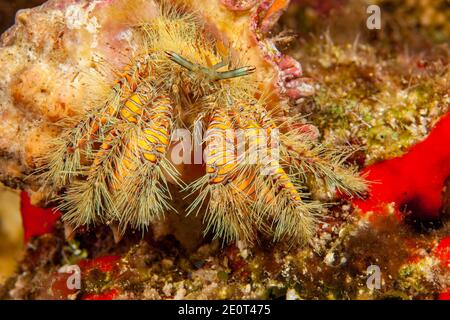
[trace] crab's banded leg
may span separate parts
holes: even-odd
[[[208,133],[206,138],[208,150],[206,158],[206,171],[211,177],[210,183],[215,184],[220,183],[227,179],[236,166],[235,147],[235,138],[232,125],[227,115],[222,111],[217,111],[213,116],[208,127]]]
[[[77,225],[94,223],[100,220],[115,218],[118,216],[117,193],[121,183],[127,175],[136,170],[132,155],[125,140],[129,126],[127,128],[126,123],[137,123],[139,117],[142,113],[142,99],[138,99],[138,94],[132,94],[123,104],[120,110],[120,115],[126,122],[118,122],[114,128],[108,126],[107,131],[103,132],[105,136],[100,146],[93,154],[91,164],[86,174],[86,180],[78,183],[74,186],[69,188],[65,196],[65,204],[61,207],[67,211],[65,215],[65,220]],[[96,127],[90,129],[95,131]],[[102,118],[99,119],[101,125]],[[101,129],[100,125],[97,130]],[[89,134],[93,135],[92,131]]]
[[[268,144],[268,140],[266,130],[260,126],[256,118],[249,110],[251,109],[250,105],[244,103],[235,110],[230,111],[232,115],[237,127],[243,134],[245,141],[246,150],[240,154],[238,160],[246,169],[244,174],[233,182],[237,191],[243,193],[252,200],[256,213],[260,216],[261,207],[271,203],[275,196],[272,189],[261,176],[261,165],[266,159],[268,152],[267,148]],[[260,220],[262,228],[265,223]],[[237,109],[245,111],[243,112],[238,112]]]
[[[137,115],[138,111],[133,104],[134,101],[140,99],[140,97],[136,92],[142,79],[149,77],[151,72],[150,61],[150,57],[147,55],[143,55],[135,60],[134,62],[127,65],[118,75],[118,77],[113,86],[112,91],[104,109],[104,114],[95,117],[90,121],[92,122],[87,136],[81,139],[78,144],[79,148],[83,147],[87,141],[92,141],[98,133],[108,122],[111,117],[116,117],[118,110],[123,118],[131,122],[137,122]],[[125,106],[121,105],[125,100]]]
[[[99,149],[93,159],[91,169],[92,170],[101,165],[105,158],[105,157],[111,148],[111,144],[113,140],[117,139],[121,140],[122,144],[125,144],[123,152],[124,156],[123,162],[128,167],[132,168],[131,162],[132,155],[128,149],[127,144],[123,142],[124,133],[120,130],[116,128],[112,128],[107,134]],[[128,99],[126,99],[123,105],[120,109],[120,114],[124,120],[134,124],[137,123],[143,112],[144,107],[143,103],[148,103],[143,97],[136,93],[131,95]],[[120,176],[123,174],[118,174],[116,170],[116,175]],[[125,129],[128,127],[124,127],[121,129]]]
[[[234,190],[233,194],[241,194],[245,196],[250,202],[255,202],[259,199],[264,199],[266,203],[270,203],[273,198],[270,188],[265,185],[257,185],[255,182],[257,178],[255,172],[252,172],[245,175],[239,176],[237,177],[231,182],[233,186]]]
[[[264,140],[262,142],[263,147],[267,148],[265,154],[267,158],[262,159],[265,169],[264,173],[268,175],[278,186],[280,190],[287,192],[293,201],[302,201],[301,197],[299,193],[286,172],[280,164],[278,160],[269,158],[269,154],[271,154],[270,143],[271,133],[277,129],[274,123],[266,113],[265,115],[256,120],[250,119],[246,121],[245,130],[247,130],[247,135],[253,135],[257,132],[263,133]],[[259,142],[262,138],[257,138],[253,141]]]
[[[122,232],[129,225],[142,229],[147,228],[151,221],[162,215],[168,210],[172,208],[169,203],[171,198],[167,182],[167,174],[173,181],[178,181],[178,174],[165,157],[170,144],[173,119],[173,110],[171,101],[167,96],[161,95],[144,107],[146,115],[130,136],[128,144],[120,165],[122,170],[116,180],[118,185],[118,192],[116,198],[118,218]]]
[[[234,132],[234,126],[230,121],[228,116],[223,112],[219,112],[213,117],[208,130],[211,134],[207,136],[213,138],[218,135],[216,144],[208,143],[208,153],[206,161],[206,171],[211,177],[210,184],[226,183],[229,182],[233,187],[233,194],[245,195],[250,200],[255,200],[256,194],[256,189],[254,183],[256,173],[251,171],[239,170],[239,161],[244,160],[236,155],[236,136]],[[250,140],[254,141],[256,146],[262,146],[261,138],[255,130],[246,131],[247,137],[251,136]],[[258,190],[259,195],[267,196],[269,202],[270,197],[267,188],[263,188]],[[251,129],[256,129],[252,125]],[[227,130],[231,134],[226,134]],[[253,151],[258,152],[258,150]]]
[[[151,71],[150,62],[150,55],[144,55],[137,58],[134,62],[127,65],[119,75],[118,79],[116,80],[116,84],[113,90],[118,90],[118,93],[128,94],[137,90],[140,80],[144,79],[150,76]]]
[[[151,103],[147,102],[146,99],[140,98],[138,94],[133,94],[125,103],[120,113],[124,119],[133,124],[137,124],[145,109],[146,117],[141,124],[144,128],[129,126],[128,131],[137,131],[137,133],[128,135],[125,132],[122,136],[124,143],[121,160],[115,171],[115,189],[120,189],[126,177],[134,174],[142,160],[153,165],[157,165],[166,154],[170,141],[172,118],[172,108],[169,98],[162,96],[158,97]]]
[[[264,224],[264,220],[269,220],[275,227],[274,233],[275,239],[280,239],[284,237],[294,238],[298,241],[303,242],[307,241],[311,236],[314,224],[315,206],[305,202],[302,199],[302,195],[292,181],[291,178],[280,164],[278,160],[270,158],[268,150],[260,150],[258,144],[253,148],[250,147],[249,152],[261,151],[262,159],[256,166],[263,170],[260,175],[255,177],[252,182],[257,190],[264,190],[258,197],[255,206],[255,210],[259,215],[258,221]],[[255,116],[249,105],[241,103],[239,109],[243,109],[243,112],[234,112],[234,117],[239,128],[243,130],[247,138],[253,138],[253,141],[258,141],[259,138],[255,137],[258,133],[270,132],[276,128],[270,123],[274,123],[268,117],[263,121]],[[265,138],[265,142],[268,143],[267,135],[262,134]],[[267,143],[264,147],[268,147]]]
[[[240,112],[232,109],[231,113],[238,129],[240,130],[241,138],[245,139],[244,141],[240,141],[247,150],[240,150],[245,152],[239,153],[239,161],[244,163],[247,165],[254,165],[261,164],[267,158],[268,150],[268,138],[266,130],[261,127],[254,113],[250,111],[251,105],[243,104],[238,109],[243,107],[244,111]]]
[[[122,156],[114,172],[115,177],[115,181],[113,185],[114,190],[120,189],[125,177],[136,171],[138,164],[135,160],[139,155],[132,146],[133,144],[129,139],[136,139],[136,137],[128,133],[136,130],[138,123],[144,122],[150,120],[142,118],[149,105],[150,98],[146,93],[148,90],[142,87],[138,89],[125,100],[119,111],[120,118],[130,125],[123,125],[122,128],[125,132],[121,132],[120,137],[123,143]]]
[[[135,93],[126,99],[122,107],[121,107],[119,112],[122,118],[127,121],[131,123],[135,123],[136,124],[142,115],[143,113],[143,102],[145,102],[145,100],[140,94],[136,93]]]
[[[137,164],[135,158],[137,156],[134,152],[130,142],[125,142],[121,155],[121,157],[117,164],[117,165],[114,171],[114,180],[111,187],[115,191],[120,190],[123,186],[123,184],[126,178],[135,172],[137,168]]]
[[[112,147],[112,141],[116,138],[116,134],[117,135],[115,130],[112,130],[102,143],[99,149],[96,153],[94,158],[92,162],[92,165],[90,170],[92,173],[94,169],[97,167],[101,165],[105,160],[108,154]]]
[[[169,97],[165,96],[158,96],[153,103],[153,108],[149,111],[148,117],[149,125],[144,128],[142,136],[138,138],[138,144],[142,157],[147,161],[155,165],[158,164],[165,155],[168,149],[170,142],[171,130],[173,119],[173,109]]]
[[[237,166],[235,150],[235,142],[236,138],[233,124],[225,111],[216,110],[213,114],[208,125],[205,142],[206,146],[205,154],[206,160],[206,175],[193,183],[190,188],[195,191],[200,190],[199,194],[189,207],[188,212],[199,211],[203,205],[207,200],[207,205],[204,219],[207,226],[205,232],[212,231],[215,237],[222,238],[224,242],[234,241],[239,239],[248,241],[252,241],[254,237],[254,229],[252,228],[250,204],[248,198],[240,188],[246,189],[245,183],[235,182],[237,178],[242,176],[237,171]]]
[[[302,200],[300,194],[295,186],[286,172],[279,163],[277,160],[271,160],[267,167],[268,171],[267,173],[271,180],[272,179],[278,187],[278,192],[285,192],[290,197],[293,202],[301,202]]]
[[[61,197],[64,201],[59,208],[64,212],[63,219],[76,227],[83,225],[88,225],[106,221],[111,214],[115,209],[110,188],[112,182],[113,172],[113,168],[116,167],[116,163],[120,156],[121,142],[117,135],[121,133],[115,129],[110,131],[94,155],[90,166],[85,173],[85,180],[75,182],[70,185],[65,194]]]

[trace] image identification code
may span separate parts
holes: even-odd
[[[207,318],[214,314],[229,315],[270,315],[271,312],[270,305],[260,304],[223,304],[220,308],[216,308],[211,306],[190,306],[188,304],[179,307],[178,312],[179,315],[201,315]]]

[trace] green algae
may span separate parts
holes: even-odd
[[[321,138],[325,144],[354,144],[364,148],[366,156],[366,165],[381,160],[401,155],[412,145],[423,139],[429,132],[438,118],[449,110],[448,90],[450,82],[449,60],[444,50],[420,59],[399,55],[394,58],[384,56],[374,47],[357,43],[342,45],[333,43],[328,35],[306,47],[300,57],[304,57],[306,74],[317,81],[318,89],[315,95],[307,98],[299,104],[300,111],[308,114],[307,119],[317,126],[322,134]]]

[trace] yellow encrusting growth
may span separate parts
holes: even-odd
[[[286,238],[305,243],[312,237],[321,204],[308,199],[307,187],[309,180],[322,179],[328,186],[350,194],[360,193],[365,190],[365,183],[354,171],[343,166],[347,155],[323,147],[308,139],[307,135],[291,130],[292,121],[285,105],[271,105],[265,102],[253,75],[254,67],[243,66],[244,54],[213,39],[193,15],[182,11],[161,9],[160,14],[149,22],[143,22],[133,28],[140,42],[140,49],[130,60],[130,64],[117,74],[117,81],[110,85],[110,92],[102,104],[97,104],[71,122],[61,124],[63,131],[62,135],[52,143],[52,149],[39,172],[47,182],[56,185],[61,191],[59,208],[65,213],[62,219],[76,227],[101,223],[118,225],[121,233],[128,227],[145,230],[153,220],[172,210],[169,184],[174,183],[189,191],[196,199],[189,206],[187,213],[203,213],[206,226],[205,234],[209,232],[226,242],[241,240],[253,242],[261,232],[277,240]],[[174,129],[189,128],[193,133],[195,124],[203,124],[207,129],[203,143],[205,150],[205,175],[184,187],[183,178],[168,159]],[[271,143],[279,143],[280,158],[273,157]]]

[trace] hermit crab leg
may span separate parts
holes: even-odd
[[[345,164],[348,157],[355,151],[348,148],[329,148],[312,142],[309,133],[303,133],[298,130],[292,130],[280,136],[281,146],[281,157],[291,173],[295,176],[297,180],[304,182],[311,179],[317,183],[321,183],[323,187],[331,193],[339,192],[348,196],[362,196],[367,190],[368,184],[364,177],[358,174],[357,169]]]
[[[96,134],[100,131],[101,127],[106,125],[109,118],[114,117],[117,113],[118,108],[122,108],[122,112],[125,112],[122,103],[124,99],[130,100],[130,96],[138,89],[138,84],[150,75],[150,55],[143,55],[128,65],[119,73],[118,78],[115,82],[105,107],[100,117],[95,117],[88,133],[88,137],[81,139],[77,146],[82,148],[85,142],[94,139]],[[130,102],[126,103],[126,107],[129,107]]]
[[[260,201],[258,211],[266,214],[268,219],[271,219],[274,226],[274,240],[279,240],[283,238],[287,238],[301,243],[305,243],[309,241],[313,234],[316,220],[321,206],[317,203],[313,202],[306,202],[301,198],[306,195],[299,192],[299,187],[294,184],[289,176],[278,161],[273,160],[265,167],[268,171],[267,176],[267,182],[269,187],[272,191],[272,197],[271,201]]]
[[[130,138],[133,132],[139,130],[145,106],[151,97],[145,94],[146,90],[145,86],[140,88],[126,99],[118,113],[120,118],[116,118],[114,124],[105,132],[105,136],[99,148],[94,155],[84,181],[79,181],[70,186],[63,197],[65,201],[61,207],[66,213],[63,219],[77,226],[83,224],[91,224],[96,220],[121,221],[123,216],[127,211],[120,207],[124,198],[124,185],[130,176],[134,176],[139,167],[136,158],[140,157],[129,147],[134,142]]]
[[[278,240],[285,237],[292,239],[301,243],[307,242],[312,236],[313,230],[315,223],[315,216],[319,207],[317,204],[306,202],[302,199],[303,194],[298,191],[299,187],[294,184],[277,159],[273,159],[270,155],[268,135],[263,133],[276,129],[276,127],[267,128],[258,117],[252,114],[252,110],[246,103],[241,103],[238,109],[244,111],[233,113],[239,128],[243,130],[247,139],[253,138],[254,143],[256,140],[256,146],[250,147],[249,152],[253,153],[258,151],[258,161],[255,166],[259,169],[259,173],[252,182],[255,189],[264,191],[257,198],[255,202],[254,209],[258,216],[258,222],[265,230],[266,226],[266,222],[272,225],[274,234],[274,239]],[[264,143],[259,143],[261,139],[265,139]]]
[[[86,174],[86,180],[76,181],[68,187],[67,191],[62,197],[64,201],[59,207],[64,213],[63,220],[76,227],[83,225],[91,225],[99,221],[105,222],[108,213],[114,210],[114,205],[110,190],[111,179],[115,161],[119,158],[121,145],[118,135],[119,130],[112,130],[102,143],[98,151],[95,153],[93,161]]]
[[[106,102],[101,108],[97,108],[82,118],[78,118],[78,122],[62,123],[61,126],[71,128],[65,130],[60,137],[51,143],[49,152],[41,160],[45,165],[36,173],[43,178],[45,184],[53,184],[60,188],[70,184],[80,173],[82,166],[83,159],[92,156],[93,143],[97,141],[99,134],[105,134],[104,130],[109,130],[111,121],[117,116],[117,112],[125,98],[136,90],[140,81],[150,75],[150,55],[144,55],[135,59],[118,74],[118,78],[113,85],[112,90]]]
[[[214,111],[209,122],[205,141],[206,143],[206,175],[191,184],[188,189],[195,191],[200,191],[197,197],[188,208],[188,214],[194,212],[199,212],[205,202],[207,202],[204,220],[207,226],[205,232],[211,231],[217,237],[222,238],[224,242],[239,240],[252,241],[254,236],[251,224],[251,218],[250,205],[246,196],[241,192],[239,192],[235,184],[237,176],[241,177],[237,171],[235,151],[235,136],[233,126],[228,115],[225,111]],[[245,190],[247,186],[241,181],[240,187]]]
[[[120,188],[116,198],[121,228],[122,231],[129,225],[135,228],[146,229],[151,221],[163,215],[167,210],[172,209],[169,203],[171,199],[166,176],[170,176],[173,181],[179,181],[179,175],[175,168],[167,160],[166,156],[171,140],[171,133],[173,125],[173,106],[167,95],[159,95],[144,107],[143,121],[128,132],[126,150],[123,156],[122,165],[125,171],[129,171],[126,176],[116,180]]]

